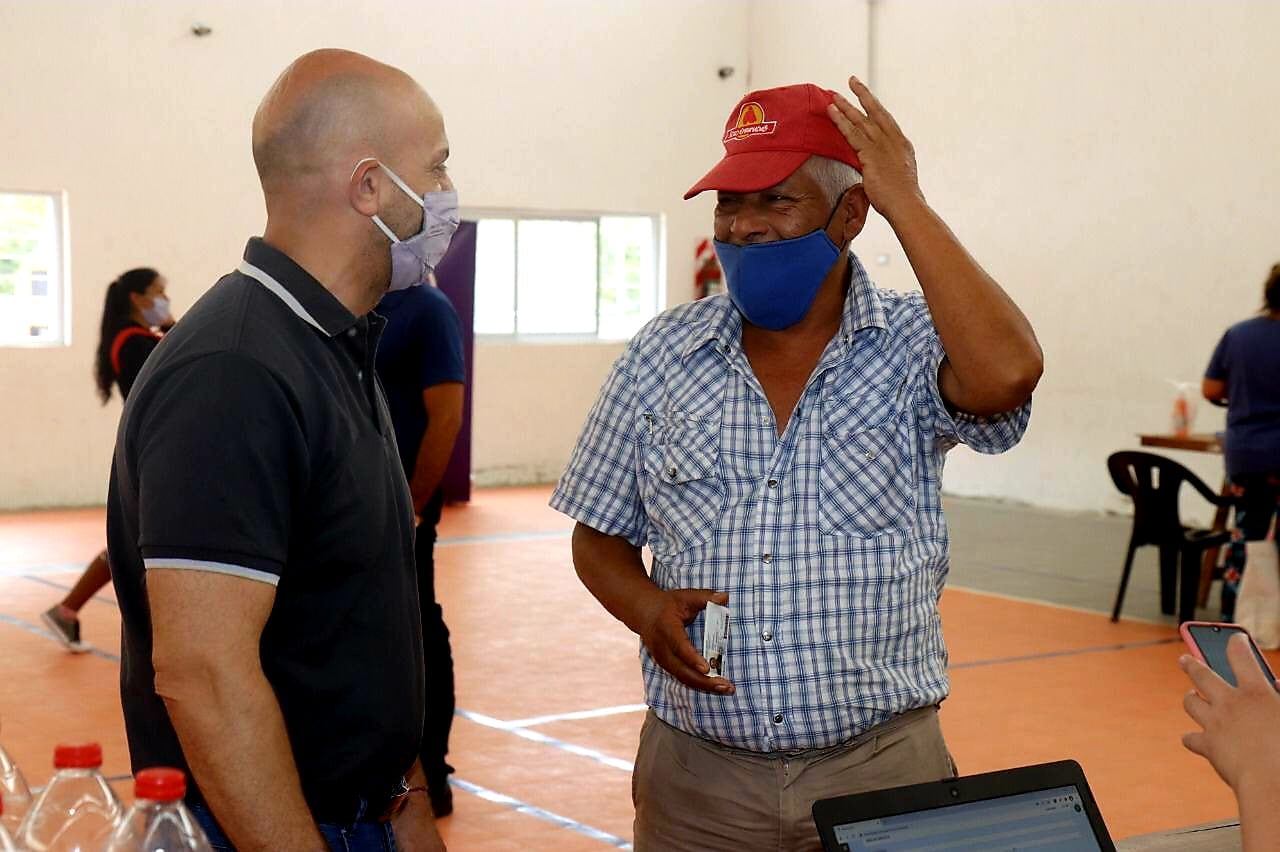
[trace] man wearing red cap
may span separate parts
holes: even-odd
[[[950,686],[937,603],[948,571],[948,537],[941,507],[941,477],[946,451],[961,443],[983,453],[1003,453],[1022,438],[1042,366],[1042,354],[1027,319],[925,202],[917,181],[913,148],[893,118],[859,80],[850,80],[861,109],[835,93],[807,84],[750,93],[735,106],[724,129],[725,156],[685,197],[716,190],[715,238],[729,293],[670,309],[639,332],[616,363],[590,415],[551,505],[577,519],[572,549],[578,576],[607,609],[640,636],[647,704],[633,786],[637,850],[820,849],[809,808],[819,798],[948,777],[955,773],[936,716]],[[873,207],[895,229],[924,293],[904,295],[876,288],[849,247]],[[711,677],[701,649],[707,602],[729,607],[729,632],[721,677]],[[651,574],[640,557],[644,544],[653,552]]]

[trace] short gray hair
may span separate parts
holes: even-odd
[[[817,182],[822,190],[828,205],[835,205],[838,199],[850,188],[862,182],[862,176],[856,168],[844,162],[818,155],[812,155],[799,167]]]

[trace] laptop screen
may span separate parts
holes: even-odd
[[[949,852],[1034,849],[1038,852],[1098,852],[1100,847],[1076,786],[1056,788],[836,825],[834,831],[840,852],[867,850],[878,852],[941,850]]]

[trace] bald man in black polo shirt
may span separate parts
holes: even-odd
[[[253,150],[269,213],[263,238],[250,240],[238,270],[220,279],[156,350],[137,380],[122,419],[112,472],[108,514],[109,546],[123,620],[122,697],[134,769],[161,764],[186,768],[194,779],[188,801],[217,846],[242,850],[441,850],[416,758],[423,729],[424,675],[414,562],[413,509],[373,358],[382,320],[370,312],[393,282],[423,277],[453,231],[437,208],[454,197],[444,164],[449,152],[441,113],[408,75],[357,54],[328,50],[305,55],[288,68],[267,94],[253,122]]]

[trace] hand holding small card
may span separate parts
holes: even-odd
[[[727,643],[729,632],[729,608],[713,602],[707,602],[705,612],[703,654],[710,667],[708,677],[724,677],[724,657],[727,650]]]

